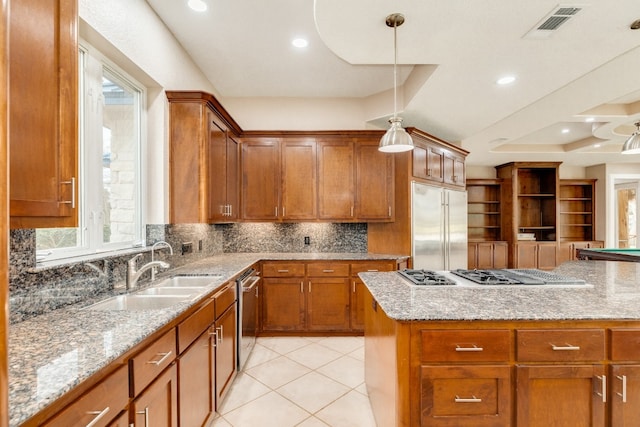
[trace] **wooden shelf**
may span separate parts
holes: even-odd
[[[469,240],[481,241],[492,241],[501,240],[501,186],[502,180],[492,179],[467,179],[468,209],[468,236]]]

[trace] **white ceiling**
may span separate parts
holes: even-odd
[[[619,155],[621,145],[634,129],[633,123],[640,119],[640,30],[630,30],[629,25],[640,17],[640,0],[588,0],[560,4],[555,0],[233,0],[206,0],[208,11],[199,15],[186,7],[187,0],[147,0],[223,97],[363,98],[392,89],[393,33],[384,23],[387,14],[398,12],[404,14],[407,22],[398,29],[399,82],[408,82],[401,88],[403,105],[398,106],[406,126],[414,126],[469,150],[468,164],[492,165],[515,160],[562,161],[569,165],[584,166],[605,163],[640,162],[640,155]],[[559,6],[582,8],[557,30],[540,37],[526,35]],[[308,38],[310,46],[299,51],[289,44],[296,35]],[[517,74],[517,82],[508,86],[499,86],[494,82],[504,74]],[[385,129],[387,120],[371,116],[369,123]]]

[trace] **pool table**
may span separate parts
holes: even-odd
[[[590,248],[586,249],[577,249],[577,256],[579,259],[598,260],[625,261],[636,262],[640,262],[640,249],[632,248],[628,249],[614,248]]]

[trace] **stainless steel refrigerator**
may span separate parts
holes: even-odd
[[[467,256],[467,192],[440,188],[419,183],[412,181],[412,246],[413,268],[429,270],[450,270],[459,268],[466,269],[468,261]]]

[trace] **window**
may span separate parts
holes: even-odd
[[[80,228],[36,229],[36,247],[39,260],[48,260],[132,247],[143,239],[141,179],[141,149],[143,142],[142,123],[144,119],[144,104],[145,92],[142,86],[106,60],[101,54],[89,46],[80,48],[79,75],[80,177]]]

